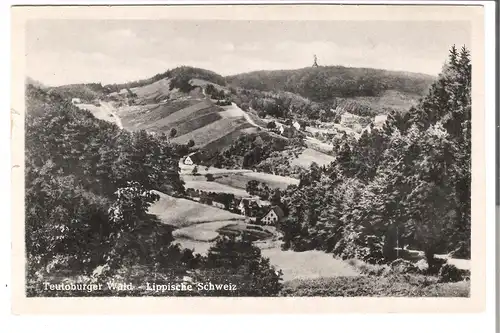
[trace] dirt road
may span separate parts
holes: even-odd
[[[121,129],[123,129],[123,126],[121,120],[118,116],[115,111],[116,110],[112,105],[111,103],[101,101],[101,106],[105,112],[107,112],[113,116],[115,124]]]

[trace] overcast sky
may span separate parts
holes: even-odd
[[[69,20],[30,21],[27,26],[26,47],[27,75],[48,85],[58,85],[85,82],[119,83],[151,77],[156,74],[181,65],[201,67],[225,75],[264,69],[290,69],[310,66],[313,62],[313,54],[317,55],[319,65],[337,65],[409,71],[437,75],[446,59],[449,47],[453,44],[470,46],[470,27],[468,22],[447,22],[321,21],[172,21],[158,20],[142,21],[120,20],[111,21]]]

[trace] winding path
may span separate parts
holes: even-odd
[[[105,102],[101,101],[101,107],[106,111],[113,115],[114,121],[115,119],[115,124],[121,129],[123,129],[123,126],[121,120],[117,114],[116,115],[115,108],[109,102]]]

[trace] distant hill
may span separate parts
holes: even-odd
[[[226,82],[224,77],[212,71],[195,67],[185,66],[181,66],[156,75],[148,79],[133,81],[122,84],[113,84],[107,85],[103,88],[108,92],[118,92],[123,89],[128,89],[140,87],[152,84],[163,79],[167,79],[175,85],[189,82],[192,79],[199,79],[211,82],[221,86],[225,86]]]
[[[26,85],[30,85],[37,88],[43,89],[47,88],[47,86],[41,82],[32,78],[28,76],[25,79],[25,83]]]
[[[55,87],[47,88],[48,91],[56,93],[65,99],[70,99],[75,97],[79,98],[84,102],[91,103],[97,99],[101,98],[105,92],[102,85],[99,83],[86,83],[82,84],[74,84],[66,85]]]
[[[351,98],[363,96],[376,97],[388,90],[392,90],[407,94],[423,96],[436,78],[429,75],[405,72],[400,72],[368,68],[354,68],[339,66],[322,66],[320,67],[311,67],[293,70],[257,71],[229,76],[225,78],[228,84],[246,89],[254,89],[264,91],[289,91],[318,102],[329,100],[333,98]]]

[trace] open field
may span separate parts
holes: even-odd
[[[136,94],[139,100],[150,102],[159,102],[168,98],[176,97],[180,94],[176,89],[170,90],[170,78],[164,78],[150,84],[140,87],[132,88],[131,91]]]
[[[253,172],[251,173],[247,173],[243,175],[247,177],[251,180],[256,180],[268,184],[269,187],[276,188],[284,189],[290,185],[299,185],[299,180],[294,178],[276,175],[259,172]]]
[[[237,129],[217,139],[210,142],[203,147],[204,152],[214,152],[219,151],[232,144],[240,135],[245,134],[249,134],[257,132],[257,128],[253,127],[247,123],[242,123]]]
[[[268,239],[274,235],[260,226],[254,225],[239,221],[218,221],[216,222],[212,222],[197,224],[182,228],[173,231],[173,235],[180,244],[185,244],[182,239],[186,239],[190,241],[186,244],[191,244],[191,246],[197,247],[196,242],[213,242],[219,235],[236,236],[240,235],[244,233],[255,240],[262,239]],[[203,247],[204,251],[208,249],[207,247]]]
[[[188,239],[193,241],[206,242],[210,242],[215,240],[219,236],[218,229],[231,225],[236,224],[239,222],[231,221],[218,221],[216,222],[210,222],[192,225],[187,227],[181,228],[173,231],[172,235],[177,239],[182,238]]]
[[[316,150],[320,152],[325,152],[325,153],[333,150],[333,145],[322,142],[319,140],[315,138],[311,137],[306,137],[305,142],[306,146],[309,148]]]
[[[178,244],[184,248],[193,250],[194,253],[198,253],[201,254],[206,255],[209,249],[213,244],[213,243],[205,241],[196,241],[188,238],[184,238],[180,237],[175,239],[173,239],[175,240],[171,243]]]
[[[93,104],[77,104],[76,106],[80,108],[91,112],[96,118],[110,122],[115,124],[121,128],[122,126],[121,120],[114,112],[113,108],[107,103],[101,103],[101,105],[97,106]]]
[[[224,110],[221,112],[221,116],[230,118],[231,117],[244,117],[245,115],[245,113],[238,107],[234,104],[227,106],[222,106],[220,107]]]
[[[352,267],[342,260],[334,258],[332,254],[328,254],[320,251],[307,251],[303,252],[283,251],[280,248],[262,249],[262,255],[269,258],[272,265],[276,266],[283,271],[283,277],[284,281],[288,281],[298,279],[310,279],[322,277],[349,276],[355,276],[360,275]]]
[[[210,112],[216,112],[220,110],[219,108],[215,106],[211,103],[205,100],[194,99],[193,101],[197,101],[198,103],[189,106],[185,108],[180,109],[168,115],[157,121],[154,125],[157,126],[162,126],[171,124],[192,116],[198,116],[203,115],[208,113],[207,110],[208,108]]]
[[[312,162],[314,162],[321,166],[328,165],[336,159],[334,157],[310,148],[306,148],[299,156],[299,157],[291,161],[291,165],[295,165],[306,168],[309,168]]]
[[[360,96],[352,98],[355,101],[361,105],[365,105],[371,108],[375,113],[382,114],[388,114],[392,110],[404,112],[408,111],[411,107],[417,104],[420,97],[419,95],[393,90],[385,90],[381,96],[372,97],[366,96]]]
[[[125,127],[142,128],[150,127],[154,123],[178,111],[200,103],[199,100],[184,99],[180,100],[170,101],[162,103],[143,105],[122,106],[118,109],[118,113],[123,122]]]
[[[251,196],[243,189],[233,187],[213,181],[201,180],[185,180],[185,189],[191,188],[196,190],[207,191],[205,192],[226,193],[233,194],[237,197],[246,198]]]
[[[175,137],[172,141],[180,144],[185,143],[192,139],[196,144],[194,145],[203,146],[210,142],[214,141],[227,135],[236,130],[246,127],[250,126],[243,118],[235,119],[228,118],[224,118],[197,129],[191,132],[181,136]]]
[[[161,198],[151,206],[148,212],[157,216],[163,223],[179,227],[186,227],[195,224],[208,222],[231,221],[241,221],[245,220],[245,216],[232,213],[228,211],[207,205],[202,204],[189,200],[181,198],[175,198],[160,192],[155,191]]]
[[[294,178],[275,175],[258,172],[247,172],[245,173],[241,173],[228,175],[224,177],[217,178],[215,181],[219,183],[227,185],[233,187],[242,189],[246,189],[247,182],[251,180],[256,180],[260,182],[266,183],[270,188],[278,188],[283,189],[291,185],[299,185],[299,180]]]
[[[189,133],[197,129],[201,128],[219,120],[222,119],[221,115],[217,112],[212,112],[190,119],[186,118],[182,120],[169,124],[168,128],[175,128],[177,132],[176,135],[181,136]],[[161,130],[165,128],[161,128]],[[210,110],[206,109],[204,110]]]
[[[239,236],[244,234],[248,237],[253,240],[264,240],[272,238],[274,234],[268,230],[264,227],[258,225],[247,223],[238,223],[236,224],[230,224],[218,229],[218,233],[222,235],[229,236]]]
[[[400,274],[381,277],[379,276],[351,276],[325,277],[313,279],[298,279],[285,281],[283,289],[281,293],[283,296],[310,297],[314,296],[331,297],[361,297],[359,296],[371,297],[375,296],[382,297],[469,297],[470,293],[470,281],[465,281],[453,283],[437,283],[437,278],[420,275]]]

